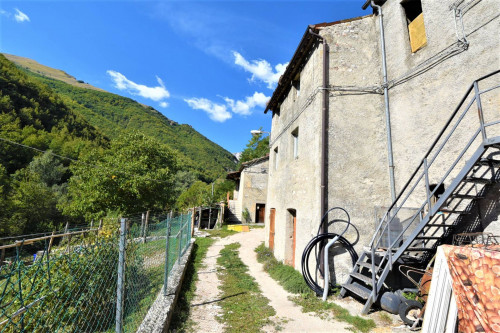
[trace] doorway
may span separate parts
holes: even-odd
[[[285,263],[293,267],[294,267],[295,263],[296,236],[296,209],[288,209],[288,219],[286,227],[286,240],[285,259]]]
[[[274,250],[274,244],[275,226],[275,213],[276,213],[274,208],[270,209],[270,228],[269,243],[269,247],[273,252]]]
[[[258,223],[264,223],[265,221],[265,204],[261,204],[257,203],[256,206],[256,213],[255,222]]]

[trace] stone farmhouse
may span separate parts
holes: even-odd
[[[389,217],[398,215],[399,231],[408,228],[398,242],[402,244],[408,237],[421,238],[421,247],[449,241],[450,234],[460,231],[500,231],[500,189],[496,161],[500,159],[500,146],[486,144],[500,139],[500,89],[487,90],[499,85],[500,73],[471,84],[500,68],[500,3],[495,0],[377,0],[364,4],[369,15],[340,21],[309,25],[264,112],[272,116],[266,214],[266,245],[272,247],[276,257],[299,270],[303,249],[317,233],[321,218],[328,208],[338,206],[346,209],[358,231],[351,230],[345,235],[360,255],[373,238],[380,220],[392,205]],[[423,237],[419,223],[427,218],[426,222],[439,215],[449,224],[440,230],[435,222],[434,237]],[[481,165],[485,165],[491,177],[460,192],[456,181],[462,186]],[[342,283],[352,281],[350,263],[337,279]],[[449,228],[458,220],[463,222],[460,228]],[[474,153],[478,146],[485,149],[479,155]],[[476,92],[482,92],[480,101],[474,98]],[[487,165],[479,157],[494,161]],[[409,227],[412,217],[419,220]],[[461,118],[461,111],[471,109]],[[450,206],[462,208],[454,211]]]
[[[229,222],[236,223],[246,223],[244,216],[245,210],[248,210],[250,220],[247,222],[262,223],[265,221],[265,210],[267,195],[268,172],[269,156],[266,156],[243,163],[239,170],[228,174],[226,178],[235,181],[236,185],[233,195],[233,200],[228,200],[229,216]]]

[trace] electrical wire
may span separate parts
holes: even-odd
[[[57,157],[63,159],[70,160],[70,161],[84,165],[98,169],[104,169],[110,171],[114,173],[131,176],[135,176],[135,174],[129,173],[116,169],[110,169],[106,167],[88,163],[84,162],[65,156],[57,154],[47,150],[43,150],[23,144],[0,137],[0,141],[2,141],[29,149],[39,152],[49,154]],[[156,182],[168,184],[169,182],[151,178],[142,178],[145,180],[155,181]]]

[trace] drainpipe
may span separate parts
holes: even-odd
[[[326,171],[327,141],[327,125],[328,103],[328,74],[329,70],[328,55],[329,48],[326,39],[322,36],[316,33],[309,27],[309,33],[319,39],[323,45],[323,68],[322,97],[321,134],[321,143],[320,172],[320,217],[321,221],[326,210],[325,208],[326,194],[327,196]],[[325,242],[319,246],[321,248],[319,256],[321,259],[324,255],[324,247],[327,243]],[[323,275],[324,269],[324,262],[320,259],[320,274]],[[326,222],[322,227],[322,233],[328,233],[328,225]]]
[[[328,71],[329,67],[328,60],[328,45],[324,37],[316,33],[309,27],[309,33],[319,39],[323,45],[323,71],[322,94],[322,100],[321,133],[322,133],[321,140],[321,148],[322,146],[320,161],[320,172],[321,176],[320,185],[321,190],[320,197],[320,218],[322,218],[325,212],[325,205],[327,188],[326,179],[326,168],[327,142],[327,129],[328,97]],[[325,226],[323,232],[327,232],[327,226]]]
[[[396,199],[393,154],[392,143],[391,124],[390,117],[389,96],[387,74],[387,65],[386,60],[385,41],[383,21],[383,15],[381,6],[375,4],[374,0],[367,0],[361,9],[366,9],[368,6],[368,1],[370,1],[370,7],[377,9],[378,14],[379,18],[380,32],[380,36],[382,56],[383,84],[384,91],[385,111],[386,121],[387,143],[388,157],[389,171],[390,180],[391,198],[393,203]]]

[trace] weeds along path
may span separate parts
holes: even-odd
[[[264,296],[270,300],[269,304],[277,313],[271,318],[271,323],[262,329],[265,332],[308,332],[312,333],[327,332],[343,333],[353,331],[346,328],[350,325],[340,322],[321,319],[313,314],[303,313],[300,307],[287,298],[294,295],[287,292],[263,270],[262,264],[257,261],[255,250],[264,240],[265,234],[263,229],[259,228],[218,239],[209,247],[203,262],[203,268],[198,271],[198,279],[191,306],[190,321],[192,325],[187,331],[194,332],[221,333],[231,329],[225,327],[217,318],[223,316],[223,310],[220,305],[221,297],[221,283],[216,273],[222,268],[217,265],[217,260],[220,256],[220,251],[227,245],[234,243],[240,243],[239,256],[248,268],[248,272],[256,281]]]
[[[248,266],[250,275],[254,277],[259,285],[263,295],[270,300],[270,305],[276,310],[276,315],[271,319],[274,323],[263,328],[265,332],[274,332],[278,331],[285,332],[331,332],[340,333],[353,331],[346,328],[351,325],[335,321],[322,320],[312,314],[302,313],[301,308],[287,298],[293,295],[287,292],[263,270],[262,264],[258,263],[254,249],[264,241],[265,235],[264,229],[253,229],[249,232],[235,234],[222,240],[227,244],[237,242],[241,244],[239,254],[244,264]]]
[[[195,295],[191,303],[191,309],[190,318],[193,323],[192,332],[221,333],[224,331],[224,325],[216,319],[218,316],[222,316],[222,310],[218,303],[220,300],[220,282],[217,275],[217,259],[221,250],[227,245],[231,243],[230,237],[217,239],[208,249],[205,257],[203,261],[203,267],[201,271],[198,271],[198,280],[196,283],[196,288]]]

